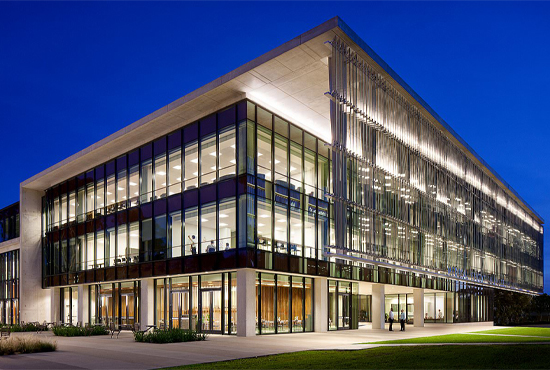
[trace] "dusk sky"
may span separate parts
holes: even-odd
[[[0,209],[18,200],[21,182],[152,112],[329,19],[338,15],[364,40],[524,198],[545,219],[550,221],[550,159],[548,155],[550,62],[550,2],[349,2],[256,3],[250,2],[165,2],[161,3],[143,2],[0,2],[0,114],[2,165],[0,188]],[[545,291],[550,292],[550,263],[545,263]]]

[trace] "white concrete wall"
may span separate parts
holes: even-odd
[[[146,330],[148,325],[154,325],[154,285],[154,279],[141,279],[140,296],[140,316],[139,321],[141,330]]]
[[[385,329],[385,284],[373,284],[372,289],[372,329]]]
[[[237,276],[237,336],[241,336],[248,337],[256,335],[256,297],[255,284],[256,274],[254,269],[237,269]]]
[[[78,302],[77,321],[81,323],[83,327],[84,325],[89,322],[89,287],[86,285],[78,285]]]
[[[328,330],[328,279],[325,277],[318,277],[314,279],[314,332],[327,332]]]
[[[50,301],[49,317],[47,321],[54,323],[57,323],[61,321],[60,312],[60,288],[51,288],[47,290],[50,296],[49,302]]]
[[[50,320],[51,312],[51,292],[47,289],[42,289],[42,271],[41,224],[41,199],[43,192],[22,188],[20,190],[20,310],[20,320],[27,322],[37,321],[41,322]]]
[[[414,327],[424,327],[424,289],[420,288],[413,288],[414,311]]]

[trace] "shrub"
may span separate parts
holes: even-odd
[[[174,343],[179,342],[198,341],[202,341],[206,340],[207,336],[205,333],[200,333],[194,330],[174,329],[163,330],[157,329],[153,329],[155,330],[145,332],[139,331],[134,333],[134,338],[136,342],[161,343]]]
[[[107,328],[103,326],[84,327],[68,326],[57,326],[52,329],[54,335],[59,336],[71,337],[80,336],[103,335],[110,334]]]
[[[50,340],[38,338],[34,336],[22,336],[20,337],[11,337],[5,340],[0,340],[0,355],[9,355],[19,353],[25,353],[48,352],[55,351],[57,348],[57,342],[51,342]]]
[[[33,323],[28,323],[24,325],[17,324],[9,325],[4,325],[5,327],[9,327],[12,333],[13,332],[36,332],[41,330],[41,328]]]

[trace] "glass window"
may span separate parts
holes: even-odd
[[[304,153],[304,171],[305,193],[311,196],[316,196],[316,183],[315,160],[315,153],[311,151],[306,149]]]
[[[128,198],[127,196],[128,186],[128,182],[127,173],[126,169],[122,169],[124,170],[119,171],[117,177],[116,201],[119,205],[118,210],[126,209],[126,202]]]
[[[157,199],[166,197],[166,154],[159,155],[155,159],[155,193],[154,197]]]
[[[283,253],[287,253],[287,247],[288,237],[287,226],[288,220],[287,211],[287,207],[276,205],[275,208],[275,229],[274,234],[275,234],[276,252]]]
[[[258,244],[257,248],[264,250],[271,251],[272,239],[272,205],[271,200],[259,197],[257,202],[258,210]]]
[[[185,231],[185,255],[193,255],[197,254],[198,241],[198,211],[197,207],[193,207],[185,210],[185,216],[184,223]]]
[[[304,320],[303,313],[304,309],[303,305],[304,301],[304,294],[303,277],[293,276],[292,279],[292,293],[291,297],[292,311],[291,319],[292,323],[292,332],[300,332],[304,331]]]
[[[104,180],[102,179],[97,182],[96,187],[97,196],[96,197],[96,215],[100,215],[105,214],[103,210],[105,206],[105,197]]]
[[[77,246],[78,255],[77,260],[77,269],[78,271],[85,270],[86,268],[86,235],[82,235],[78,237],[77,241],[78,245]]]
[[[424,299],[424,310],[425,318],[424,316],[425,321],[432,322],[434,322],[436,317],[435,296],[434,294],[425,294]]]
[[[141,228],[141,240],[140,257],[140,261],[145,262],[151,260],[152,254],[153,234],[153,230],[152,219],[147,219],[142,221]]]
[[[217,251],[216,240],[217,240],[216,233],[216,207],[215,203],[209,203],[201,207],[201,246],[200,253],[211,253]]]
[[[309,332],[314,330],[313,329],[313,278],[305,278],[305,331]]]
[[[302,175],[303,174],[302,167],[302,148],[298,145],[292,142],[290,150],[290,176],[291,188],[303,192]]]
[[[77,247],[76,239],[75,238],[71,238],[70,240],[69,238],[69,272],[75,272],[77,269],[77,258],[79,254]]]
[[[138,205],[139,189],[139,165],[135,165],[130,168],[129,179],[129,189],[130,207],[133,207]]]
[[[76,217],[76,196],[75,192],[71,192],[69,195],[69,222],[71,222],[75,221]]]
[[[219,176],[220,180],[221,180],[227,177],[233,177],[236,173],[236,139],[235,128],[230,128],[223,131],[219,133]]]
[[[282,333],[289,332],[290,328],[289,320],[290,318],[290,303],[289,299],[290,295],[290,281],[289,276],[283,275],[277,275],[277,332]]]
[[[106,236],[105,255],[106,259],[105,264],[107,266],[114,266],[115,259],[116,253],[116,237],[115,228],[110,228],[106,230]]]
[[[181,211],[177,211],[169,214],[169,254],[168,258],[182,257],[182,228],[183,224]]]
[[[83,187],[78,190],[77,197],[76,211],[77,213],[77,221],[80,222],[84,221],[85,207],[85,188]]]
[[[303,228],[301,220],[301,210],[291,207],[290,218],[291,216],[290,223],[290,251],[292,255],[302,256],[302,232]]]
[[[96,235],[96,251],[95,253],[96,257],[95,268],[100,268],[104,267],[104,243],[104,231],[98,231]]]
[[[53,211],[53,223],[55,226],[59,226],[60,218],[60,203],[59,198],[56,197],[54,200]]]
[[[315,213],[311,211],[306,211],[304,217],[305,217],[304,228],[304,232],[305,252],[304,256],[310,258],[315,258],[316,233],[315,230]]]
[[[107,178],[107,193],[106,191],[107,199],[107,209],[106,214],[114,213],[116,209],[115,205],[116,201],[115,197],[116,193],[115,186],[115,175],[113,174]]]
[[[275,137],[275,182],[279,184],[286,184],[288,180],[287,173],[288,175],[288,141],[277,135]]]
[[[318,156],[318,187],[321,192],[318,197],[324,197],[325,194],[330,192],[329,187],[329,160],[322,156]]]
[[[259,107],[257,109],[257,123],[267,128],[271,131],[272,129],[272,114]]]
[[[129,241],[129,247],[127,259],[128,263],[134,263],[138,262],[139,258],[139,222],[134,222],[130,224]]]
[[[185,171],[184,182],[185,190],[197,188],[198,184],[198,145],[196,142],[187,145],[185,149]]]
[[[205,138],[201,142],[201,156],[200,161],[201,177],[200,181],[201,185],[213,183],[216,181],[216,163],[217,159],[216,140],[215,136],[210,136]]]
[[[165,259],[167,247],[167,232],[166,215],[162,215],[155,218],[155,238],[153,256],[153,260],[160,260]]]
[[[127,263],[128,250],[127,249],[127,225],[123,224],[118,226],[117,235],[117,256],[115,262],[118,264],[122,264]]]
[[[226,199],[221,201],[219,205],[219,250],[227,250],[231,249],[236,248],[236,202],[234,198]]]
[[[169,174],[168,172],[169,195],[172,195],[181,192],[182,173],[181,162],[181,148],[176,148],[178,149],[172,150],[169,154]]]
[[[271,174],[271,167],[272,146],[271,144],[272,136],[271,132],[260,126],[258,126],[257,147],[257,176],[266,180],[272,181]]]
[[[141,177],[140,198],[140,202],[143,203],[150,202],[152,199],[153,182],[152,165],[152,161],[149,159],[141,164]]]
[[[86,269],[93,269],[95,261],[94,254],[95,247],[94,246],[94,233],[88,233],[86,236]]]
[[[275,331],[276,316],[275,315],[275,275],[265,273],[261,273],[261,327],[262,333],[274,333]]]
[[[61,223],[64,224],[67,222],[67,194],[63,194],[61,197]]]

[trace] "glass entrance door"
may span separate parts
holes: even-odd
[[[202,315],[201,319],[203,332],[217,333],[221,333],[221,327],[222,309],[221,304],[222,302],[221,289],[213,289],[209,290],[202,290],[202,296],[201,294]]]
[[[121,293],[121,324],[125,326],[131,326],[135,324],[134,306],[135,298],[134,293]]]
[[[190,329],[189,314],[189,290],[180,290],[178,291],[172,291],[171,296],[171,328],[187,329],[186,330]]]
[[[350,303],[350,293],[339,293],[338,298],[338,329],[349,329]]]

